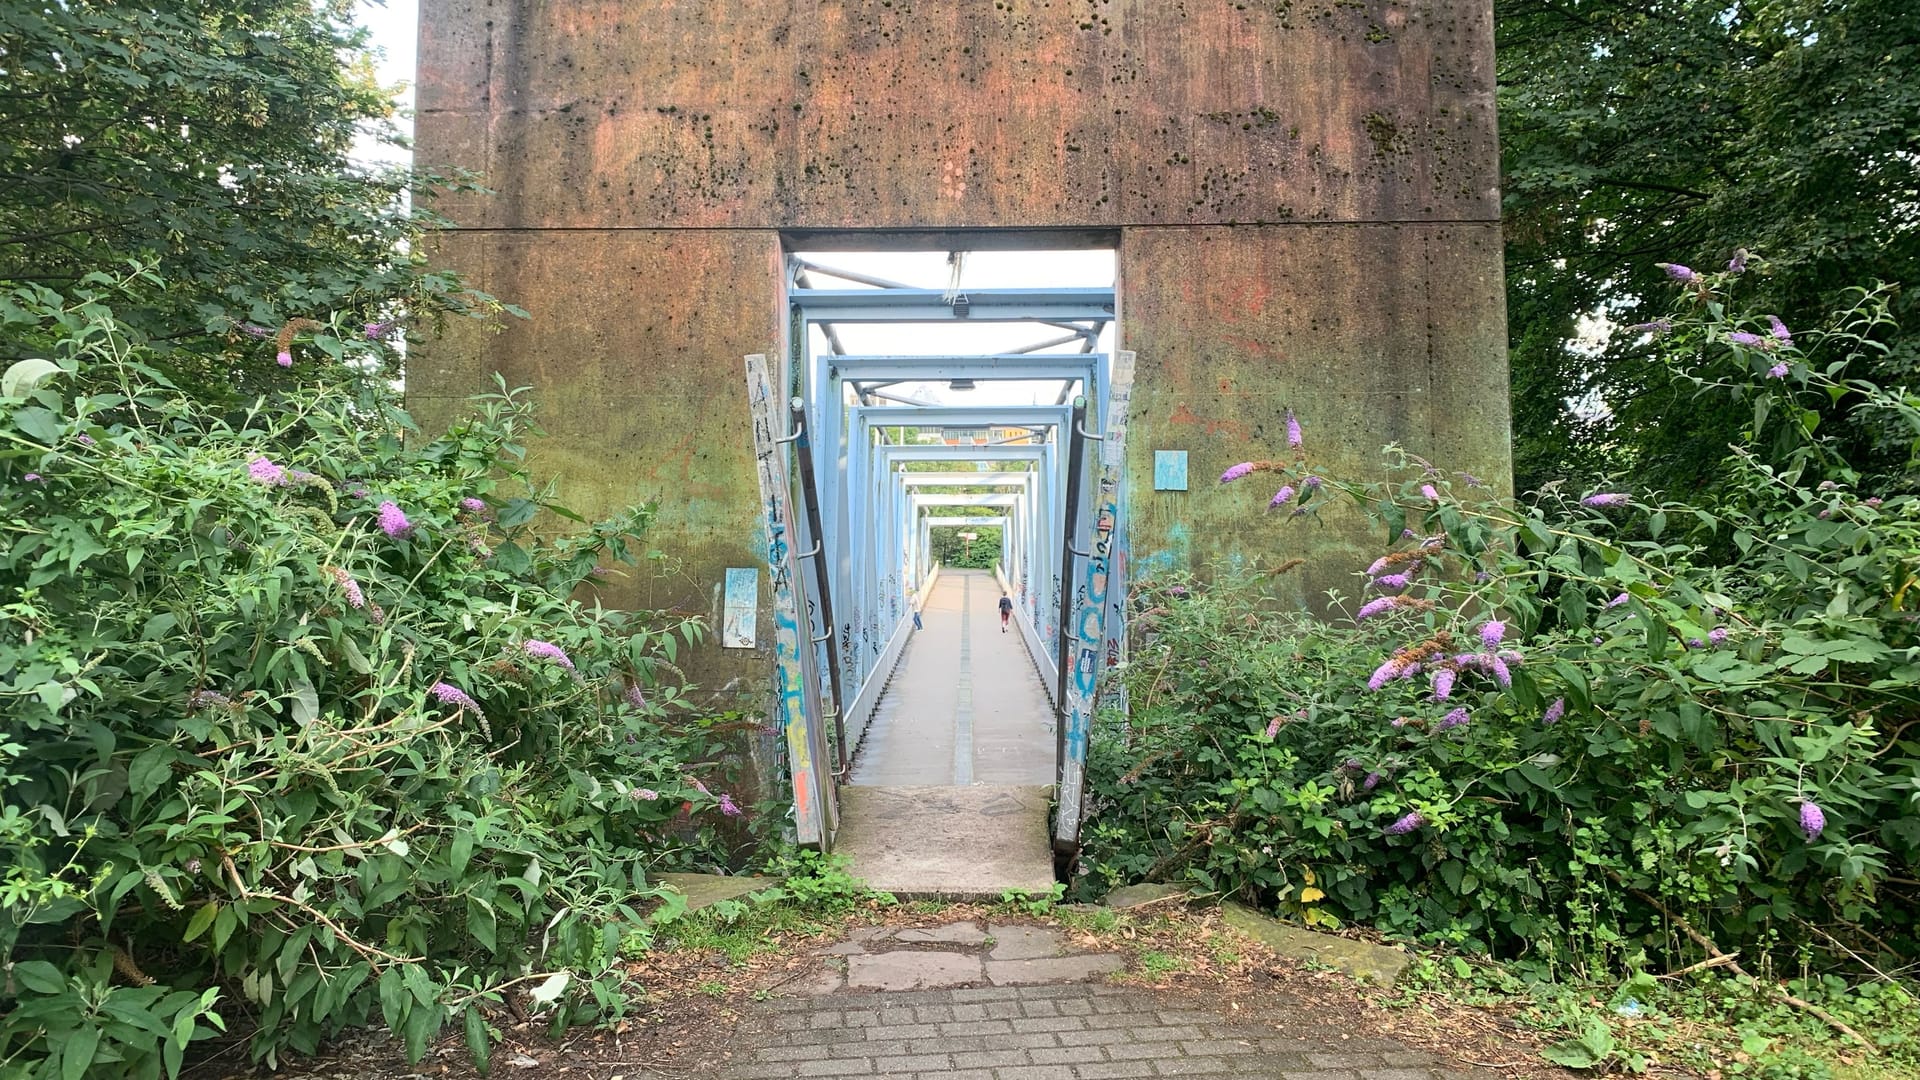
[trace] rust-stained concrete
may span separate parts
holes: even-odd
[[[1282,221],[1497,220],[1489,2],[1482,0],[1215,3],[1211,0],[1010,0],[998,4],[897,0],[649,0],[567,0],[423,0],[418,97],[421,161],[472,167],[499,193],[452,209],[463,225],[519,228],[680,227],[850,228],[1166,224]]]
[[[1504,483],[1508,443],[1490,0],[1002,0],[969,4],[923,0],[421,0],[418,162],[474,169],[497,194],[453,196],[439,205],[460,227],[440,240],[435,255],[534,316],[497,337],[459,336],[421,350],[408,389],[429,423],[498,370],[537,390],[552,437],[536,451],[574,503],[600,511],[654,495],[664,500],[659,544],[681,562],[677,579],[607,590],[609,601],[679,605],[715,615],[721,568],[756,565],[757,509],[741,379],[742,354],[788,355],[778,269],[783,235],[913,230],[1049,229],[1108,238],[1120,249],[1120,346],[1139,352],[1131,449],[1134,564],[1186,566],[1234,556],[1310,558],[1283,586],[1307,600],[1370,560],[1380,542],[1351,517],[1257,524],[1261,493],[1209,484],[1228,463],[1284,453],[1283,410],[1301,414],[1315,461],[1336,472],[1370,474],[1388,441]],[[768,656],[734,651],[702,664],[704,681],[765,688]],[[1148,479],[1153,449],[1190,451],[1194,491],[1156,494]]]

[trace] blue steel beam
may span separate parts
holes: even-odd
[[[904,356],[870,355],[833,356],[820,359],[836,377],[863,380],[903,380],[948,381],[954,379],[1043,381],[1088,378],[1096,367],[1105,364],[1106,353],[1010,354],[971,356]]]
[[[966,305],[946,302],[944,289],[794,289],[788,299],[805,322],[1030,322],[1111,321],[1115,315],[1114,289],[1106,288],[1069,288],[1065,289],[999,289],[964,293]]]

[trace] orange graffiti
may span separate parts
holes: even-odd
[[[1250,430],[1244,422],[1227,419],[1208,419],[1195,415],[1185,403],[1177,404],[1169,419],[1170,424],[1201,426],[1207,435],[1214,435],[1224,433],[1243,441],[1251,439]]]

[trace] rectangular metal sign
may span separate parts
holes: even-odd
[[[722,610],[721,645],[727,648],[752,648],[756,643],[758,604],[758,570],[753,568],[726,568]]]
[[[1156,450],[1154,457],[1154,489],[1164,491],[1188,491],[1188,452],[1179,450]]]

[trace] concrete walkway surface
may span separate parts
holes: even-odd
[[[855,757],[851,783],[840,791],[841,822],[834,849],[850,857],[853,876],[902,898],[997,899],[1009,889],[1045,894],[1055,882],[1047,834],[1050,785],[1054,777],[1055,735],[1047,698],[1017,628],[1002,632],[997,611],[1000,589],[992,574],[976,570],[943,570],[922,612],[923,627],[910,640]]]
[[[914,786],[988,784],[1029,786],[1053,783],[1055,740],[1052,714],[1035,668],[1017,628],[1002,632],[996,607],[1001,592],[992,573],[976,570],[943,570],[922,611],[923,629],[914,633],[881,699],[856,756],[851,783],[872,786]]]
[[[872,888],[892,893],[899,899],[998,900],[1011,888],[1035,894],[1047,894],[1055,880],[1047,832],[1049,788],[1028,786],[977,785],[913,787],[847,786],[840,791],[840,825],[835,850],[849,857],[851,874]]]

